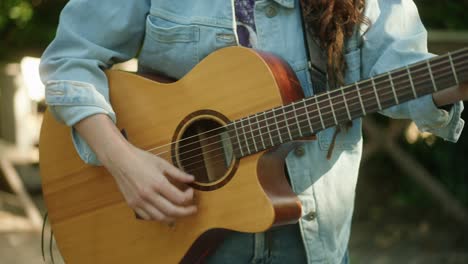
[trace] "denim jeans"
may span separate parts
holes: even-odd
[[[210,264],[240,264],[244,263],[259,264],[281,264],[285,263],[292,264],[302,264],[307,263],[307,259],[298,225],[290,225],[275,227],[263,233],[250,234],[234,232],[226,237],[224,241],[216,250],[213,254],[208,257],[205,263]],[[348,253],[346,253],[341,263],[345,264],[349,263]]]

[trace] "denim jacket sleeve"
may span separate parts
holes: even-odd
[[[116,123],[115,114],[109,102],[109,92],[107,78],[103,71],[111,67],[114,63],[128,60],[135,56],[140,46],[144,31],[145,19],[149,9],[149,1],[143,0],[134,1],[114,0],[102,0],[98,1],[88,0],[71,0],[62,11],[56,36],[45,52],[42,57],[40,68],[41,77],[46,86],[46,102],[50,111],[58,121],[70,126],[91,115],[101,113],[106,114]],[[98,165],[99,161],[84,140],[72,129],[72,140],[81,159],[87,163]]]
[[[367,78],[412,63],[429,58],[434,55],[427,52],[427,32],[420,19],[417,8],[412,0],[372,0],[368,2],[366,15],[372,23],[369,27],[361,30],[367,30],[363,37],[362,55],[363,59],[362,71],[363,77]],[[408,118],[413,120],[421,131],[430,132],[448,141],[457,142],[464,125],[461,115],[463,108],[463,102],[455,103],[450,112],[436,108],[431,95],[427,95],[420,98],[380,111],[385,115],[394,118]]]

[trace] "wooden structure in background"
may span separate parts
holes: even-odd
[[[13,145],[10,145],[0,140],[0,169],[7,183],[14,193],[12,194],[0,192],[0,199],[16,206],[23,208],[26,214],[26,218],[5,213],[0,214],[0,231],[31,231],[40,232],[42,225],[42,216],[25,188],[21,179],[13,166],[15,164],[31,164],[38,163],[39,158],[37,149],[32,149],[28,151],[22,151],[18,149]]]

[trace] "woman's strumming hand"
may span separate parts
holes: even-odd
[[[128,142],[122,135],[107,115],[98,114],[85,118],[74,126],[80,134],[92,148],[99,160],[114,177],[128,205],[142,218],[146,220],[154,220],[169,223],[173,222],[177,218],[192,215],[198,210],[194,204],[194,190],[186,184],[194,181],[194,177],[183,172],[163,159],[146,151],[139,149]]]

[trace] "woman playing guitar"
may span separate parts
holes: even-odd
[[[54,117],[72,128],[72,140],[79,156],[87,164],[104,166],[113,177],[127,204],[140,218],[172,225],[182,219],[199,215],[196,191],[192,186],[197,176],[189,171],[184,172],[172,163],[132,144],[132,135],[125,136],[115,125],[118,119],[110,103],[108,80],[104,71],[114,64],[138,56],[140,73],[158,73],[176,79],[181,79],[204,58],[216,50],[230,46],[243,46],[274,54],[289,64],[306,97],[335,89],[433,56],[427,52],[426,31],[421,22],[413,0],[235,0],[231,1],[187,0],[138,0],[134,1],[112,0],[70,0],[63,10],[56,37],[42,57],[41,72],[46,88],[46,101]],[[289,181],[303,207],[297,224],[275,227],[265,232],[249,233],[233,232],[228,234],[216,250],[207,249],[201,258],[190,260],[211,263],[348,263],[347,251],[359,165],[362,151],[361,119],[355,119],[345,127],[336,126],[322,130],[314,139],[302,140],[285,158]],[[421,97],[379,112],[393,118],[409,118],[415,121],[419,128],[454,142],[459,138],[464,122],[460,118],[463,107],[462,100],[468,99],[468,86],[465,79],[458,86]],[[313,36],[311,40],[318,48],[315,54],[309,54],[313,62],[310,66],[302,20]],[[323,74],[325,86],[320,88],[313,71]],[[176,100],[169,103],[175,107],[184,107]],[[162,263],[155,259],[145,259],[151,263]],[[109,254],[124,254],[125,249],[120,252],[105,252]],[[251,72],[251,79],[257,78],[256,72]],[[157,112],[155,116],[164,116],[165,112]],[[128,87],[129,94],[137,87]],[[72,262],[81,262],[68,258]]]

